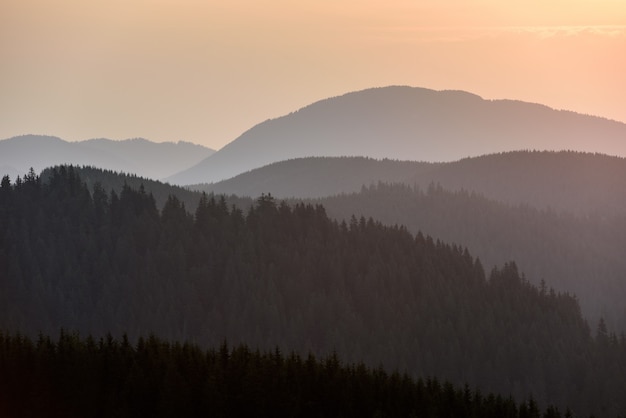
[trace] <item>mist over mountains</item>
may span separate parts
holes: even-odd
[[[485,100],[476,95],[460,91],[437,91],[421,88],[394,86],[364,90],[319,101],[290,114],[258,124],[197,165],[166,179],[173,184],[209,183],[227,179],[243,172],[282,160],[314,156],[359,156],[433,162],[452,161],[472,156],[523,149],[592,151],[611,155],[626,156],[626,124],[567,111],[558,111],[542,105],[508,100]]]
[[[48,167],[61,164],[89,165],[122,172],[131,173],[150,178],[161,179],[190,166],[212,154],[214,150],[184,141],[158,143],[139,138],[116,141],[102,138],[76,142],[69,142],[53,136],[35,135],[25,135],[0,140],[0,173],[9,175],[13,178],[24,175],[32,167],[37,173]]]

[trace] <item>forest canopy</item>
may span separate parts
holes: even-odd
[[[405,372],[414,379],[435,376],[458,385],[468,384],[484,392],[497,392],[521,402],[532,396],[540,407],[570,408],[577,414],[618,415],[626,409],[622,388],[626,387],[626,341],[607,330],[603,322],[592,332],[582,316],[575,296],[530,284],[512,261],[486,274],[480,261],[463,248],[438,241],[419,233],[412,235],[403,226],[387,227],[371,219],[353,217],[349,222],[331,221],[322,205],[286,204],[264,194],[247,212],[227,204],[223,197],[203,195],[196,208],[188,208],[172,195],[159,211],[152,195],[143,188],[108,192],[96,184],[92,193],[71,166],[55,168],[45,182],[32,172],[13,184],[5,177],[0,184],[0,328],[35,338],[40,332],[53,336],[61,327],[97,336],[126,334],[131,342],[151,333],[166,339],[191,342],[204,346],[218,346],[223,340],[269,351],[278,346],[285,352],[323,356],[334,352],[347,362]]]

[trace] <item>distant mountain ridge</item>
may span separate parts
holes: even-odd
[[[233,194],[241,196],[257,197],[264,193],[270,193],[277,198],[319,198],[338,194],[355,192],[368,185],[380,182],[405,183],[417,175],[428,175],[439,163],[391,160],[387,159],[380,160],[366,157],[305,157],[276,162],[263,167],[251,170],[229,179],[214,183],[188,185],[189,189],[220,194]]]
[[[363,90],[319,101],[287,115],[258,124],[218,151],[193,167],[167,178],[171,182],[177,184],[191,184],[217,182],[261,166],[288,159],[316,156],[359,156],[433,162],[443,162],[487,154],[525,149],[590,151],[619,156],[626,156],[626,124],[597,117],[552,109],[543,105],[509,100],[485,100],[475,94],[459,91],[440,91],[404,86],[393,86]]]
[[[411,186],[417,185],[425,189],[432,183],[441,184],[445,189],[476,192],[494,200],[514,205],[525,204],[541,209],[549,208],[585,216],[593,214],[603,216],[626,215],[626,159],[604,155],[574,152],[516,151],[493,154],[446,163],[432,163],[405,161],[379,160],[357,157],[346,158],[316,157],[290,160],[269,165],[214,184],[194,185],[189,188],[203,191],[257,197],[266,192],[280,198],[317,198],[358,191],[362,188],[379,182],[400,183]]]
[[[13,179],[18,175],[23,175],[32,167],[38,172],[48,167],[61,164],[87,165],[134,174],[156,179],[161,179],[192,165],[212,154],[214,150],[184,141],[156,143],[142,138],[137,138],[118,141],[102,138],[76,142],[69,142],[57,137],[41,135],[24,135],[0,140],[0,171],[2,175],[9,174]]]

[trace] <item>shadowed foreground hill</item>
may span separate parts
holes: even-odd
[[[535,287],[522,278],[513,262],[485,274],[480,263],[465,250],[398,228],[390,228],[364,218],[347,224],[331,221],[321,206],[277,204],[266,196],[247,212],[228,208],[223,200],[202,199],[191,217],[174,197],[159,212],[151,195],[125,187],[118,195],[96,187],[92,195],[72,169],[60,168],[44,183],[32,175],[13,186],[4,179],[0,188],[0,278],[1,328],[35,335],[41,331],[50,334],[63,327],[97,335],[129,333],[131,339],[153,332],[163,337],[216,345],[225,338],[236,344],[244,342],[253,347],[320,354],[336,351],[345,361],[408,371],[412,376],[433,376],[526,400],[530,394],[542,405],[570,406],[575,413],[614,416],[624,411],[623,389],[626,385],[626,341],[610,333],[602,321],[592,336],[574,297]]]
[[[485,100],[475,95],[460,91],[440,91],[402,86],[394,86],[360,91],[319,101],[290,114],[258,124],[197,165],[168,178],[173,184],[192,184],[216,182],[271,163],[294,158],[318,156],[358,156],[434,162],[454,161],[462,158],[520,149],[592,151],[611,155],[626,156],[626,124],[605,119],[552,109],[542,105],[506,100]]]
[[[416,417],[547,418],[571,417],[571,411],[560,412],[552,406],[542,413],[532,399],[519,404],[510,398],[459,387],[433,379],[415,381],[406,375],[368,368],[362,364],[345,365],[334,355],[319,359],[310,354],[305,358],[293,353],[284,356],[279,349],[264,353],[242,346],[230,349],[224,344],[217,349],[204,350],[194,344],[164,341],[152,336],[133,345],[125,338],[117,341],[110,336],[97,341],[90,337],[81,340],[77,335],[62,332],[57,342],[40,335],[36,342],[24,337],[0,334],[0,416],[86,417],[91,416],[148,417],[196,417],[219,416],[252,417]]]

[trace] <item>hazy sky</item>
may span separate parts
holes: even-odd
[[[156,141],[188,140],[218,149],[258,122],[283,115],[320,99],[370,87],[390,85],[409,85],[429,88],[467,90],[487,98],[508,98],[542,103],[553,107],[598,115],[626,122],[626,2],[622,0],[533,0],[513,2],[498,0],[297,0],[216,1],[203,0],[0,0],[0,139],[27,133],[56,135],[71,141],[101,137],[116,139],[143,137]]]

